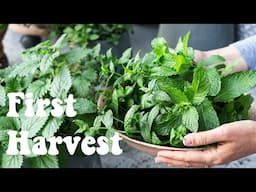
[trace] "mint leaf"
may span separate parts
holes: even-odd
[[[202,131],[209,130],[218,127],[220,124],[217,114],[210,101],[208,100],[204,100],[198,107],[197,105],[197,109],[199,116],[199,130]]]
[[[96,104],[89,100],[85,98],[77,98],[75,103],[74,104],[74,109],[77,113],[78,114],[94,113],[96,112],[97,108]]]
[[[89,39],[92,40],[97,40],[99,37],[99,35],[95,34],[93,34],[89,36]]]
[[[11,72],[10,74],[10,78],[13,78],[17,76],[24,77],[31,76],[29,75],[34,75],[34,74],[36,71],[38,67],[38,63],[37,62],[39,61],[35,60],[37,61],[30,60],[32,61],[28,61],[15,65],[15,66]]]
[[[97,72],[93,69],[89,68],[89,69],[84,70],[82,74],[77,76],[74,76],[72,79],[72,87],[76,96],[79,97],[84,97],[88,95],[88,94],[94,90],[93,86],[92,88],[93,83],[97,80]]]
[[[112,146],[113,142],[111,138],[114,136],[115,132],[115,130],[114,129],[110,127],[111,128],[108,128],[105,134],[105,135],[108,139],[108,144],[110,151],[111,153],[112,151]]]
[[[223,77],[229,74],[234,68],[236,66],[239,64],[239,61],[235,61],[227,65],[226,66],[222,72],[221,75],[221,77]]]
[[[157,91],[155,91],[154,94],[153,98],[155,102],[156,101],[157,103],[161,102],[159,103],[164,102],[170,102],[171,100],[169,96],[166,92],[159,90]]]
[[[230,102],[226,103],[219,109],[218,110],[219,117],[221,124],[226,123],[242,120],[248,119],[249,117],[249,110],[253,101],[253,97],[250,95],[241,95],[241,96],[237,98]]]
[[[133,119],[134,115],[139,109],[140,108],[139,105],[133,105],[127,112],[124,118],[124,130],[128,133],[133,131],[137,129],[133,127],[132,124]]]
[[[183,143],[183,138],[186,134],[186,127],[183,125],[178,125],[180,126],[171,129],[170,136],[170,144],[173,146],[179,147],[183,147],[184,146]]]
[[[4,107],[6,104],[6,92],[3,86],[0,85],[0,106]]]
[[[112,95],[112,104],[115,114],[118,114],[119,105],[119,101],[118,96],[117,89],[114,89]]]
[[[157,55],[157,60],[161,57],[166,53],[169,53],[169,49],[168,45],[166,41],[163,37],[158,37],[156,38],[151,41],[151,45],[155,54]]]
[[[183,92],[178,89],[174,88],[169,88],[169,96],[170,96],[173,103],[176,104],[188,104],[190,103],[187,97]]]
[[[57,132],[64,120],[63,118],[52,117],[51,116],[45,125],[42,130],[42,136],[46,137],[44,138],[49,138],[53,136],[55,136],[53,135]]]
[[[157,135],[153,130],[152,135],[152,143],[157,145],[161,145],[162,143],[162,142],[158,137]]]
[[[217,70],[215,69],[217,68],[211,68],[206,71],[207,73],[208,78],[210,87],[208,95],[211,96],[216,96],[219,92],[221,88],[221,78]]]
[[[56,49],[60,49],[64,47],[63,46],[65,45],[66,36],[68,36],[66,34],[62,34],[57,40],[52,47],[52,48]]]
[[[98,71],[93,70],[95,69],[89,68],[85,70],[83,70],[83,74],[82,72],[81,77],[86,79],[91,82],[93,82],[97,80],[97,75],[98,77],[97,72]]]
[[[63,66],[59,72],[55,77],[51,85],[50,95],[53,97],[60,98],[64,98],[66,97],[68,92],[71,87],[72,83],[72,81],[69,69],[65,66]]]
[[[221,89],[217,96],[214,99],[215,102],[229,102],[233,100],[234,98],[238,97],[243,94],[247,92],[256,85],[256,71],[245,71],[241,72],[237,72],[223,78],[222,81]]]
[[[45,124],[48,118],[49,114],[49,110],[48,109],[46,117],[37,117],[39,116],[27,117],[25,116],[24,111],[21,111],[19,119],[20,119],[21,130],[30,132],[29,133],[29,138],[36,136],[36,135]]]
[[[176,126],[176,125],[178,121],[176,121],[177,118],[172,114],[160,114],[160,116],[159,114],[155,120],[156,123],[154,124],[157,125],[153,127],[153,131],[155,131],[157,135],[166,136],[170,134],[170,129],[175,126]]]
[[[78,97],[85,97],[91,90],[91,83],[86,79],[81,76],[74,76],[76,77],[72,78],[72,87],[74,91],[75,96]]]
[[[178,89],[173,87],[162,86],[158,87],[160,88],[160,90],[164,91],[169,95],[171,99],[174,104],[180,104],[189,103],[189,101],[187,97],[182,91]]]
[[[174,67],[175,67],[177,73],[181,74],[187,71],[191,65],[189,62],[186,62],[185,57],[182,55],[176,55],[175,59],[175,63]]]
[[[42,98],[48,91],[50,89],[51,81],[50,79],[42,79],[40,80],[34,81],[33,83],[28,86],[26,93],[33,93],[33,99],[35,99],[35,100],[39,98]]]
[[[132,55],[132,50],[133,49],[129,48],[125,50],[122,55],[120,59],[119,58],[119,63],[122,64],[123,64],[127,63],[130,59]]]
[[[148,120],[149,128],[151,131],[151,129],[153,122],[159,113],[159,105],[157,105],[153,107],[149,113]]]
[[[58,52],[57,50],[56,52],[49,54],[43,56],[40,63],[39,64],[39,68],[42,73],[45,73],[53,63],[56,57],[57,58],[60,54],[59,50]]]
[[[218,112],[220,123],[221,124],[237,121],[238,120],[237,115],[237,111],[235,109],[235,103],[234,101],[230,101],[232,102],[225,103],[222,107]]]
[[[140,131],[141,135],[146,142],[151,143],[151,133],[148,121],[148,117],[149,113],[147,113],[149,112],[145,113],[139,122]]]
[[[98,57],[100,53],[101,48],[101,44],[99,42],[97,45],[92,48],[92,56],[94,57]]]
[[[74,133],[76,134],[86,132],[88,130],[89,126],[86,122],[85,124],[85,121],[78,119],[77,119],[73,121],[75,124],[76,125],[80,128]]]
[[[21,155],[8,155],[5,153],[3,153],[2,156],[2,165],[1,163],[2,168],[21,168],[21,167],[23,163],[23,156]]]
[[[113,123],[113,114],[111,110],[108,110],[104,115],[102,121],[105,126],[109,128],[112,127]]]
[[[181,39],[181,37],[179,37],[177,44],[175,48],[175,52],[178,53],[183,52],[183,43]]]
[[[150,53],[146,53],[143,58],[142,61],[142,66],[145,67],[149,67],[153,65],[155,60],[156,60],[156,55],[152,52]]]
[[[193,49],[190,47],[188,47],[188,43],[190,36],[190,32],[187,32],[184,36],[182,40],[181,38],[181,36],[178,40],[177,44],[175,48],[175,52],[179,54],[182,53],[184,54],[182,55],[188,56],[192,58],[193,58]]]
[[[176,75],[177,73],[174,69],[167,66],[161,66],[157,67],[153,67],[151,70],[151,75],[154,76],[164,76],[162,77]]]
[[[187,32],[184,37],[183,40],[183,51],[184,55],[188,55],[188,43],[190,35],[190,32]]]
[[[212,55],[211,57],[206,60],[202,61],[199,62],[199,65],[207,66],[210,65],[217,64],[225,62],[225,58],[219,55]]]
[[[252,104],[254,99],[253,98],[251,95],[243,95],[241,96],[235,100],[235,109],[237,112],[239,121],[240,120],[244,120],[249,118],[249,114],[248,112],[251,107],[251,103]]]
[[[207,74],[205,70],[201,67],[197,68],[196,68],[193,76],[192,87],[193,89],[196,93],[197,94],[201,96],[206,96],[209,90],[209,83]]]
[[[66,60],[68,64],[72,64],[81,62],[81,60],[82,60],[88,56],[88,54],[92,51],[89,49],[79,48],[75,48],[62,55],[60,56]]]
[[[154,95],[149,93],[145,93],[147,94],[142,95],[141,100],[141,107],[142,109],[146,109],[151,107],[155,105],[155,103],[154,98],[153,100]]]
[[[45,155],[41,156],[39,156],[32,158],[28,159],[30,160],[30,164],[32,168],[59,168],[57,156]]]
[[[194,74],[193,73],[192,90],[194,91],[192,91],[189,89],[187,89],[188,93],[189,94],[193,104],[197,105],[201,103],[207,95],[209,91],[210,87],[210,86],[207,74],[205,70],[201,67],[197,68],[196,67]]]
[[[199,116],[197,111],[195,107],[191,106],[189,107],[187,108],[189,109],[185,109],[182,115],[182,122],[186,128],[192,132],[197,132],[198,128],[198,122]]]
[[[185,83],[185,81],[181,79],[177,79],[165,77],[161,78],[158,78],[157,81],[157,85],[159,88],[160,89],[165,90],[163,89],[168,89],[168,87],[173,87],[178,89],[183,90]]]

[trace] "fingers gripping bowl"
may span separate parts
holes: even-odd
[[[187,33],[182,40],[180,39],[176,47],[174,52],[170,52],[167,42],[162,38],[157,38],[152,41],[152,51],[141,58],[138,52],[133,59],[131,56],[131,49],[126,50],[123,54],[121,58],[110,59],[106,57],[102,65],[101,78],[102,90],[98,100],[98,115],[94,122],[94,130],[98,131],[104,124],[107,136],[112,131],[118,131],[123,139],[131,146],[141,151],[154,155],[160,150],[201,150],[207,146],[195,148],[186,148],[183,144],[183,137],[189,133],[210,130],[226,123],[247,119],[254,119],[253,109],[250,117],[248,115],[253,99],[251,95],[246,94],[250,89],[256,85],[256,71],[247,71],[232,73],[232,69],[237,63],[233,63],[224,66],[225,58],[215,55],[206,60],[195,63],[193,49],[188,46],[189,33]]]

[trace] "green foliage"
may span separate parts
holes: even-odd
[[[96,108],[97,108],[95,103],[90,100],[89,100],[85,98],[77,98],[75,104],[74,102],[74,107],[75,111],[79,114],[91,113],[95,113],[96,112]]]
[[[59,168],[57,156],[45,155],[41,156],[39,156],[31,158],[29,162],[32,168]]]
[[[211,103],[209,100],[204,100],[198,107],[197,105],[197,109],[199,116],[199,130],[201,131],[205,130],[209,130],[218,127],[220,125],[219,120],[219,119],[216,112]]]
[[[102,117],[105,112],[113,111],[113,124],[112,129],[123,132],[128,136],[132,138],[159,145],[163,145],[179,147],[184,147],[183,142],[183,137],[189,133],[213,129],[224,123],[244,119],[248,119],[248,111],[252,102],[251,95],[244,96],[243,94],[256,85],[256,71],[240,72],[227,76],[236,64],[236,62],[226,67],[224,66],[225,58],[217,55],[211,56],[208,60],[203,60],[196,64],[194,61],[194,51],[188,44],[190,33],[187,33],[184,38],[180,38],[174,51],[170,52],[170,49],[165,39],[161,37],[153,39],[151,43],[152,49],[151,53],[147,53],[141,59],[138,52],[134,58],[130,57],[130,49],[125,52],[121,58],[102,63],[101,68],[101,89],[105,89],[105,87],[111,87],[111,91],[106,95],[103,108],[99,111],[95,120]],[[85,133],[89,133],[91,129],[86,129]],[[130,88],[129,94],[125,90]],[[109,125],[104,128],[109,130]],[[209,65],[215,65],[210,67],[204,67]],[[102,126],[101,122],[97,127]]]
[[[31,138],[35,136],[45,124],[49,116],[49,109],[47,115],[44,117],[32,116],[34,117],[26,117],[24,112],[22,109],[20,115],[19,119],[21,128],[21,130],[25,131],[29,131],[29,133],[28,137]]]
[[[131,25],[125,24],[55,24],[51,26],[53,32],[50,36],[55,36],[61,34],[66,34],[67,38],[66,38],[69,43],[71,46],[78,45],[82,47],[86,47],[87,45],[96,41],[105,41],[113,45],[115,45],[119,44],[120,39],[122,35],[126,32],[131,30]]]
[[[255,86],[256,80],[256,71],[246,71],[244,72],[240,72],[234,73],[230,75],[223,78],[222,80],[221,89],[217,96],[214,99],[215,102],[230,102],[234,99],[249,91],[249,90]]]
[[[207,74],[210,87],[208,95],[211,96],[216,96],[219,92],[221,88],[221,78],[216,68],[211,68],[207,70]]]
[[[2,167],[9,167],[17,168],[22,166],[24,157],[20,155],[14,156],[9,156],[5,154],[6,147],[2,147],[8,143],[8,136],[7,132],[10,130],[16,130],[18,131],[25,130],[29,131],[29,139],[38,136],[43,136],[47,138],[61,134],[62,136],[74,134],[77,130],[70,127],[78,128],[74,125],[79,121],[87,121],[86,113],[94,114],[97,110],[94,86],[97,80],[99,71],[100,60],[99,49],[99,45],[92,49],[72,48],[68,49],[64,49],[66,42],[66,36],[61,36],[54,45],[49,41],[43,42],[34,47],[28,49],[22,53],[22,59],[21,63],[0,70],[0,78],[1,82],[0,89],[0,135],[1,157],[0,163]],[[6,117],[9,105],[7,101],[7,94],[11,92],[19,92],[32,93],[34,100],[47,98],[51,100],[55,98],[66,99],[68,94],[73,94],[77,102],[74,107],[79,114],[73,118],[63,117],[56,117],[50,116],[50,107],[46,109],[46,117],[40,117],[36,116],[30,117],[25,116],[25,106],[23,102],[16,106],[20,117],[14,118]],[[58,168],[58,157],[46,155],[42,156],[29,155],[27,156],[30,167],[54,168]],[[65,104],[61,105],[65,108]],[[94,118],[93,114],[90,118]]]
[[[42,136],[46,137],[44,138],[49,138],[55,135],[53,134],[56,133],[60,127],[63,122],[63,118],[58,118],[50,117],[46,124],[45,125],[42,130]]]
[[[1,166],[3,168],[21,168],[23,161],[23,156],[21,155],[8,155],[4,153],[3,155],[2,153]]]
[[[53,97],[60,98],[62,99],[67,97],[67,94],[72,85],[72,81],[69,69],[65,66],[63,66],[57,74],[53,80],[52,84],[51,85],[50,95]],[[66,86],[63,86],[64,85]]]
[[[43,79],[35,81],[29,85],[26,91],[28,93],[33,93],[33,99],[35,99],[35,100],[39,98],[42,98],[48,91],[50,89],[51,83],[49,79]]]
[[[191,106],[189,107],[187,108],[189,109],[185,109],[182,115],[182,123],[185,127],[187,129],[191,131],[192,132],[197,132],[198,128],[198,122],[199,116],[197,111],[195,107]]]

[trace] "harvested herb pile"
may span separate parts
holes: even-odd
[[[180,38],[174,52],[170,52],[168,45],[164,38],[156,38],[151,42],[153,50],[142,58],[140,57],[139,52],[133,59],[131,56],[131,49],[126,50],[121,58],[112,58],[110,50],[102,59],[102,63],[100,75],[101,85],[105,89],[104,94],[104,101],[100,99],[99,114],[94,121],[94,125],[90,126],[85,122],[80,125],[85,133],[85,134],[95,136],[98,134],[102,134],[102,130],[107,130],[106,135],[112,135],[114,130],[118,130],[130,137],[153,144],[180,147],[184,147],[182,140],[185,135],[191,132],[195,132],[213,129],[224,123],[231,122],[244,119],[248,119],[248,111],[253,100],[252,96],[244,94],[256,85],[256,71],[239,72],[228,75],[237,62],[232,63],[226,67],[224,64],[225,60],[223,57],[215,55],[206,60],[196,64],[194,61],[194,52],[192,48],[188,47],[189,33],[187,33],[182,40]],[[214,66],[208,66],[214,64]]]

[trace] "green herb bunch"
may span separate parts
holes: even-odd
[[[188,46],[188,42],[190,33],[187,33],[183,39],[180,38],[174,51],[171,51],[165,39],[160,37],[155,39],[151,42],[153,50],[142,58],[138,52],[134,58],[131,54],[131,49],[127,49],[123,54],[121,58],[113,58],[109,51],[102,57],[100,77],[102,90],[104,89],[100,98],[98,115],[91,126],[86,122],[81,123],[82,127],[88,127],[84,130],[85,134],[95,136],[103,132],[100,130],[107,129],[106,136],[112,136],[115,130],[123,133],[130,137],[153,144],[180,147],[184,147],[182,141],[184,136],[189,133],[213,129],[224,123],[236,121],[244,119],[248,119],[248,111],[253,100],[251,96],[246,94],[252,87],[256,85],[256,71],[250,71],[238,72],[228,75],[237,62],[224,66],[225,58],[220,56],[214,55],[207,60],[203,60],[198,63],[194,63],[194,52],[192,48]]]
[[[71,46],[78,45],[82,47],[84,47],[89,46],[87,45],[93,43],[96,41],[105,41],[110,44],[114,45],[118,45],[120,41],[122,35],[126,32],[131,31],[132,27],[131,25],[125,24],[55,24],[51,26],[53,32],[52,35],[66,34],[69,42]]]
[[[55,168],[60,166],[58,156],[42,155],[29,155],[25,156],[19,155],[10,156],[5,153],[8,146],[8,138],[7,131],[12,130],[20,131],[23,130],[29,131],[29,143],[32,144],[32,139],[37,136],[42,136],[46,138],[52,137],[54,134],[62,136],[75,134],[77,127],[74,122],[83,119],[94,119],[97,108],[96,105],[95,91],[100,63],[99,56],[100,44],[91,49],[82,48],[66,49],[66,45],[65,36],[61,36],[59,40],[54,45],[49,41],[43,42],[34,47],[24,51],[22,55],[22,62],[18,64],[9,67],[0,71],[0,161],[0,166],[3,167],[17,168],[22,166],[24,159],[28,159],[29,167],[43,168],[50,167]],[[47,113],[47,117],[26,117],[24,114],[24,103],[18,106],[19,117],[6,117],[9,105],[7,95],[9,92],[16,92],[33,93],[34,101],[45,98],[53,99],[58,98],[64,100],[68,94],[73,94],[76,100],[74,108],[78,115],[73,118],[64,116],[60,117],[54,117],[49,114],[51,107],[46,108]]]

